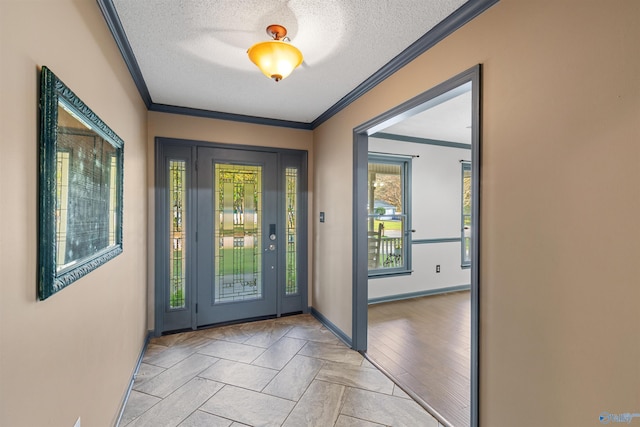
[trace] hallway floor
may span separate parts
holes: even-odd
[[[379,427],[383,426],[438,427],[438,422],[357,352],[351,350],[309,314],[175,334],[152,339],[146,351],[121,421],[120,426],[238,427],[242,426],[329,427]]]

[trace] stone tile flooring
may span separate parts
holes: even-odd
[[[327,427],[379,427],[383,426],[440,427],[436,420],[358,353],[351,350],[309,314],[169,335],[152,339],[147,348],[119,426],[238,427],[242,426]]]

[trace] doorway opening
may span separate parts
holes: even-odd
[[[480,64],[458,75],[391,110],[354,129],[354,172],[353,323],[352,340],[354,349],[362,352],[446,426],[461,427],[478,427],[478,278],[480,145]],[[433,404],[436,399],[423,398],[405,381],[398,377],[397,370],[386,368],[368,353],[369,304],[431,295],[451,293],[458,290],[458,296],[466,294],[466,302],[461,302],[463,322],[467,322],[467,355],[468,387],[466,413],[461,417],[443,415],[446,411]],[[408,251],[402,251],[404,264],[413,266],[406,271],[380,275],[381,268],[371,270],[369,257],[371,238],[371,215],[378,215],[368,205],[371,194],[371,157],[381,155],[411,159],[413,172],[407,186],[415,190],[405,193],[402,233]],[[468,143],[447,135],[447,121],[443,119],[447,109],[465,98],[469,113],[463,131],[468,134]],[[438,171],[455,177],[445,184],[449,189],[447,199],[441,198],[440,205],[456,203],[456,208],[446,212],[437,212],[428,204],[437,202],[433,192],[429,197],[417,196],[415,188],[428,191],[427,187],[443,179],[423,175]],[[384,200],[378,213],[389,218],[387,211],[399,210],[388,196],[379,196],[390,200]],[[443,132],[440,137],[434,129],[426,136],[412,133],[429,122]],[[444,341],[456,341],[461,337],[450,332],[444,333]],[[437,244],[443,248],[437,258],[428,258]],[[396,287],[396,291],[381,291],[383,282]],[[439,227],[433,226],[439,216],[442,223]],[[418,364],[423,354],[413,355]],[[401,327],[394,336],[407,331]],[[436,278],[424,287],[430,276]],[[448,234],[437,234],[446,228]],[[422,160],[421,166],[417,167],[417,159]],[[406,338],[415,341],[416,337]]]

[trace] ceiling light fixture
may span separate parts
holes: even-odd
[[[247,52],[250,59],[267,77],[272,78],[277,82],[287,77],[296,68],[302,63],[303,59],[302,53],[294,46],[285,42],[287,31],[285,27],[280,25],[269,25],[266,30],[267,34],[274,38],[271,40],[254,44]]]

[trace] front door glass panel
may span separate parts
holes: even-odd
[[[263,295],[262,271],[262,166],[239,165],[216,163],[214,177],[215,194],[214,199],[215,212],[214,219],[214,263],[215,267],[214,304],[261,299]]]
[[[169,309],[185,309],[186,285],[186,242],[185,223],[188,213],[186,210],[186,162],[182,160],[170,160],[169,165],[169,195],[168,199],[169,205],[167,210],[169,214],[169,265]]]
[[[294,295],[299,292],[297,272],[298,271],[297,252],[298,254],[297,242],[298,238],[297,233],[297,218],[298,210],[297,206],[298,182],[298,169],[289,167],[285,169],[286,183],[286,246],[286,286],[285,291],[286,295]]]

